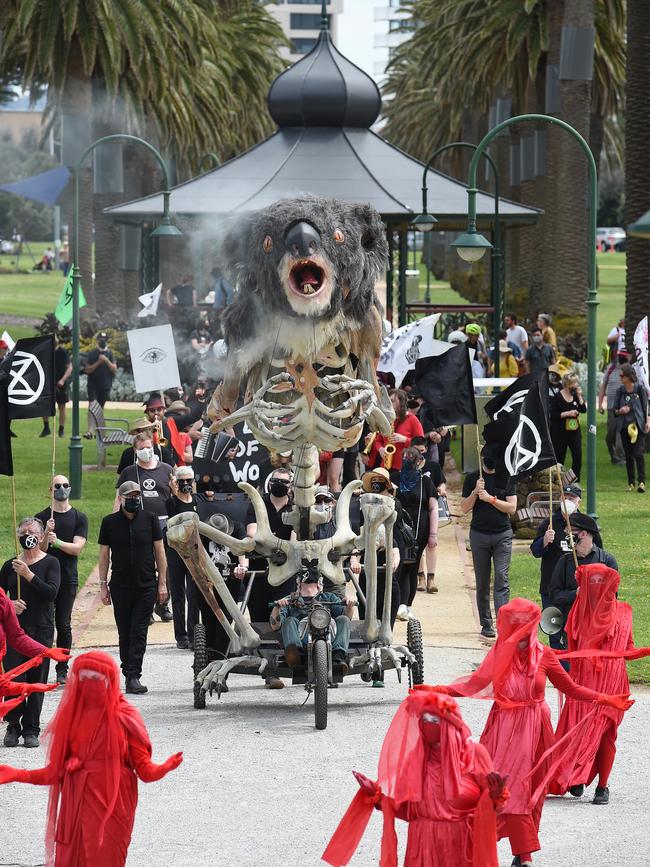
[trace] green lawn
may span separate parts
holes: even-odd
[[[52,438],[38,438],[42,425],[39,419],[14,421],[11,426],[17,435],[12,441],[16,484],[17,520],[45,509],[50,502],[48,490],[50,485],[52,458]],[[89,533],[88,542],[81,556],[79,569],[80,581],[84,583],[96,563],[98,550],[97,539],[101,518],[112,511],[115,479],[115,466],[99,471],[94,468],[96,457],[96,446],[94,441],[83,440],[83,461],[87,466],[83,474],[83,499],[72,503],[88,515],[89,523]],[[14,556],[14,543],[11,501],[11,479],[0,475],[0,562]],[[68,455],[69,433],[68,420],[66,428],[66,438],[56,440],[57,455],[56,470],[68,474]],[[131,411],[117,410],[106,414],[133,419],[141,415],[141,410],[135,409]],[[108,462],[116,465],[122,448],[114,445],[108,452]],[[82,410],[81,429],[85,431],[85,411]]]
[[[626,258],[625,253],[597,253],[599,279],[598,296],[599,301],[597,330],[598,346],[604,347],[607,335],[613,326],[617,325],[619,320],[625,314],[625,298]]]

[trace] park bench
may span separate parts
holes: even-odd
[[[89,406],[89,411],[93,418],[95,425],[95,434],[97,445],[97,464],[98,468],[106,466],[106,449],[113,445],[128,445],[132,443],[133,436],[129,434],[129,423],[127,419],[121,418],[105,418],[103,407],[96,401],[90,401]]]

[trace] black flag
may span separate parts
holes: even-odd
[[[533,373],[519,377],[509,386],[485,404],[485,410],[491,421],[483,427],[483,435],[485,442],[508,444],[517,427],[524,401],[530,389],[540,383],[540,373]],[[542,382],[548,382],[545,375]]]
[[[18,339],[14,348],[3,364],[3,380],[7,385],[10,419],[22,419],[55,416],[55,376],[54,359],[55,339],[53,334],[38,337]]]
[[[10,476],[14,475],[11,444],[10,423],[7,389],[6,385],[0,385],[0,474]]]
[[[555,465],[557,461],[550,437],[546,404],[542,394],[548,392],[547,376],[545,375],[529,388],[522,403],[516,427],[505,446],[504,461],[506,470],[511,477],[525,476]],[[496,420],[493,424],[498,424],[499,413]]]
[[[477,418],[470,358],[467,346],[459,343],[440,355],[421,358],[416,361],[414,394],[423,398],[431,409],[431,413],[439,425],[477,424]]]

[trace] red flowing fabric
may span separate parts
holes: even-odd
[[[596,563],[578,567],[576,576],[579,592],[566,623],[568,651],[557,656],[572,658],[571,675],[575,682],[597,692],[617,695],[630,692],[625,660],[650,655],[650,648],[634,648],[631,607],[615,598],[620,582],[619,572],[602,564]],[[624,710],[601,705],[591,712],[582,702],[568,698],[562,710],[555,735],[559,740],[572,732],[572,748],[558,764],[548,790],[553,794],[564,794],[572,785],[589,785],[599,773],[598,752],[604,739],[614,749],[617,729],[623,719]],[[577,725],[581,727],[580,738],[575,735]],[[589,717],[588,724],[584,724],[585,717]]]
[[[362,837],[375,804],[380,804],[384,819],[380,867],[397,867],[397,840],[394,824],[396,816],[410,823],[404,867],[446,867],[451,863],[464,867],[499,867],[496,852],[496,812],[486,788],[486,777],[493,769],[486,751],[470,740],[470,732],[462,719],[456,701],[426,689],[410,692],[397,712],[383,741],[374,793],[363,790],[356,795],[322,856],[326,862],[337,867],[348,864]],[[434,752],[423,738],[420,726],[423,713],[431,713],[440,719],[440,748]]]
[[[184,448],[183,443],[179,434],[178,428],[174,419],[170,417],[165,420],[170,434],[170,443],[176,455],[177,463],[180,466],[185,465],[184,454]]]
[[[18,781],[50,786],[46,835],[46,863],[58,867],[118,867],[125,864],[137,805],[137,776],[146,782],[159,779],[179,764],[183,757],[179,753],[160,766],[151,762],[151,745],[146,728],[138,711],[126,701],[119,688],[119,672],[112,658],[101,652],[91,652],[75,657],[60,705],[45,734],[48,745],[48,766],[34,771],[23,771],[0,765],[0,782]]]
[[[26,696],[35,692],[46,692],[57,688],[57,684],[48,685],[35,683],[15,682],[14,679],[34,667],[40,665],[43,659],[48,653],[48,648],[30,638],[24,631],[18,621],[13,604],[4,591],[0,587],[0,699],[6,699],[0,703],[0,720],[12,709],[21,704]],[[27,661],[8,671],[4,671],[2,663],[5,656],[7,642],[21,655],[30,657]]]

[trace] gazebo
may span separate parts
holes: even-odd
[[[279,129],[268,138],[240,155],[172,189],[170,211],[189,218],[207,236],[226,216],[264,207],[279,199],[307,194],[334,197],[353,202],[369,203],[379,211],[386,223],[391,252],[386,281],[386,307],[392,313],[394,293],[394,235],[398,237],[399,258],[398,277],[399,319],[404,321],[406,300],[407,234],[412,217],[420,212],[423,164],[388,142],[370,128],[381,112],[381,96],[374,81],[333,46],[325,15],[319,37],[312,51],[278,76],[268,91],[268,108]],[[437,230],[463,230],[466,224],[467,196],[465,185],[444,174],[431,169],[427,179],[429,211],[438,219]],[[154,220],[163,213],[163,196],[156,194],[106,209],[117,221],[134,224]],[[499,200],[500,223],[505,228],[534,223],[542,211],[505,199]],[[477,199],[478,223],[485,230],[493,223],[494,199],[491,194],[479,193]]]

